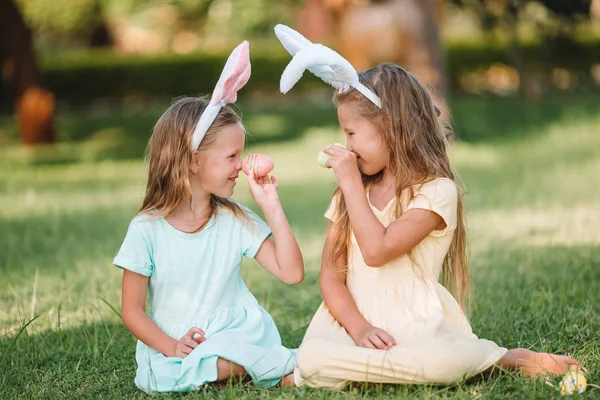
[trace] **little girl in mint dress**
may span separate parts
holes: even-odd
[[[220,357],[243,366],[256,384],[263,386],[273,386],[284,376],[292,372],[296,365],[295,352],[282,346],[280,336],[272,319],[249,291],[240,275],[242,257],[252,258],[270,233],[269,226],[248,209],[244,209],[250,217],[251,224],[240,219],[227,210],[219,210],[200,232],[189,234],[175,229],[163,218],[153,219],[139,215],[131,223],[124,241],[113,263],[118,266],[149,277],[150,317],[159,328],[174,338],[180,338],[192,327],[202,327],[207,338],[185,358],[167,357],[138,340],[136,349],[137,371],[135,385],[147,393],[158,392],[189,391],[216,380],[216,360]]]
[[[256,177],[249,171],[248,182],[252,196],[265,215],[268,225],[249,209],[230,199],[241,169],[245,135],[239,116],[226,104],[235,101],[237,90],[245,84],[250,74],[249,48],[245,41],[231,54],[211,99],[185,98],[177,100],[156,123],[148,148],[149,170],[145,197],[138,215],[131,221],[125,238],[113,263],[123,269],[122,312],[124,324],[137,338],[135,384],[144,392],[184,392],[197,389],[205,384],[248,375],[256,385],[268,387],[279,383],[290,384],[296,363],[295,351],[283,346],[279,333],[271,317],[248,290],[239,272],[243,258],[252,258],[279,279],[289,284],[299,283],[304,278],[304,266],[299,247],[283,211],[277,192],[277,181],[272,177]],[[145,313],[146,297],[149,293],[150,310]]]

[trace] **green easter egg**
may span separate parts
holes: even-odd
[[[317,157],[317,161],[320,166],[322,167],[326,167],[325,165],[327,161],[331,157],[330,155],[323,152],[323,150],[321,150],[318,155]],[[344,148],[346,147],[343,144],[339,143],[334,143],[334,145]]]

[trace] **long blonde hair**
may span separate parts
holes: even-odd
[[[403,213],[401,198],[408,193],[412,199],[416,193],[415,187],[435,178],[447,178],[456,182],[447,153],[448,139],[451,133],[450,126],[438,117],[438,111],[427,88],[414,76],[399,66],[389,63],[384,63],[359,75],[360,82],[379,96],[383,109],[379,108],[356,90],[352,89],[345,93],[335,93],[334,102],[338,105],[348,101],[356,102],[358,114],[372,122],[382,136],[390,154],[389,169],[394,176],[397,185],[396,196],[395,219]],[[450,290],[463,308],[470,295],[470,281],[466,255],[466,233],[461,196],[459,191],[457,214],[457,225],[450,248],[444,260],[442,271],[442,282]],[[337,217],[334,227],[334,244],[332,252],[333,258],[346,257],[350,241],[350,221],[342,192],[338,187],[333,196],[337,198]],[[371,177],[361,173],[364,186],[378,181],[383,176],[381,172]]]
[[[153,218],[166,217],[172,214],[182,203],[191,201],[191,189],[189,179],[190,165],[192,156],[191,141],[192,134],[196,124],[209,103],[208,99],[184,97],[176,100],[159,119],[153,128],[153,132],[148,144],[145,157],[148,164],[148,174],[145,197],[138,213],[148,215]],[[214,142],[220,129],[231,124],[241,124],[241,120],[235,111],[228,106],[224,106],[219,112],[215,120],[208,130],[198,150],[206,149]],[[219,207],[224,207],[230,210],[238,217],[246,217],[246,213],[235,203],[227,199],[211,194],[210,199],[211,217]]]

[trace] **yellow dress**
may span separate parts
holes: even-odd
[[[358,347],[348,333],[333,317],[323,302],[312,320],[297,354],[298,368],[294,371],[296,384],[302,386],[342,388],[349,382],[445,384],[453,384],[480,373],[495,364],[508,351],[493,342],[479,338],[473,333],[467,318],[452,294],[438,282],[445,256],[450,246],[456,226],[458,193],[455,183],[451,179],[439,178],[423,184],[412,199],[402,195],[403,210],[414,208],[431,210],[441,216],[447,225],[443,230],[434,231],[411,250],[414,263],[408,255],[404,255],[379,268],[366,266],[353,233],[348,251],[348,268],[346,284],[360,312],[373,326],[383,329],[395,338],[397,345],[388,350],[381,350]],[[371,209],[385,227],[393,221],[395,198],[381,211],[371,205]],[[330,220],[335,219],[335,201],[324,215]]]

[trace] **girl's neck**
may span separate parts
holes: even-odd
[[[377,186],[395,191],[397,184],[395,176],[394,177],[390,170],[388,167],[384,168],[383,173],[380,180],[377,182]]]
[[[211,214],[210,201],[211,194],[199,188],[197,188],[192,185],[192,193],[191,198],[181,203],[173,213],[172,216],[189,221],[196,221],[206,219]]]
[[[397,181],[397,178],[391,171],[387,166],[383,171],[381,178],[375,182],[372,186],[376,186],[377,188],[386,191],[384,192],[390,191],[395,192],[399,184],[411,186],[417,184],[421,182],[427,178],[427,174],[421,173],[417,173],[413,174],[413,179],[409,182],[403,182],[401,183]]]

